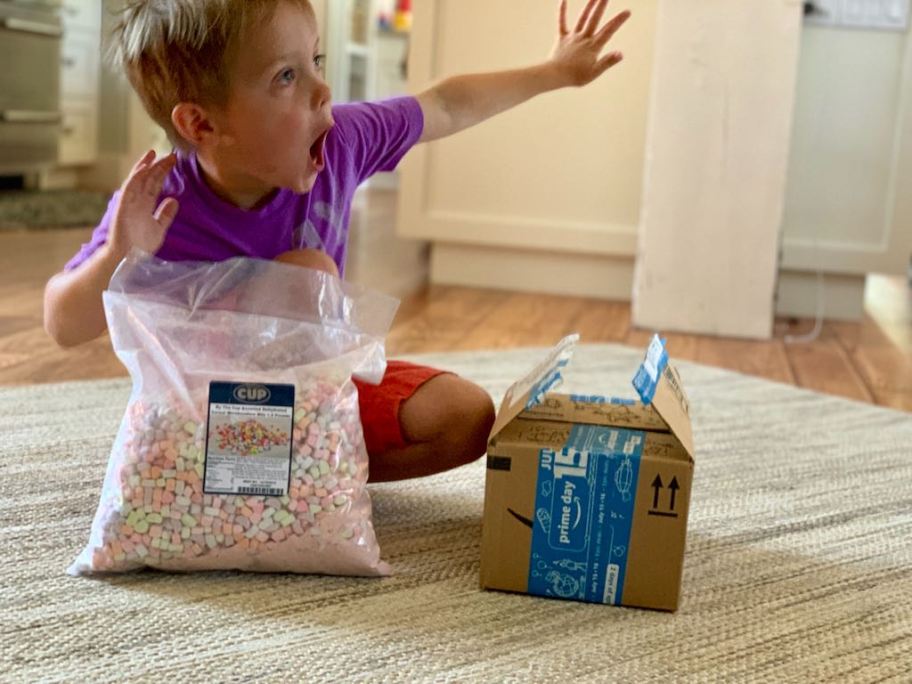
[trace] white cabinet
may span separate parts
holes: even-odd
[[[377,99],[381,99],[408,94],[408,87],[405,71],[408,56],[409,44],[409,37],[407,33],[401,33],[390,31],[383,31],[378,34],[376,42],[376,74],[374,79]]]
[[[376,0],[334,0],[327,5],[327,32],[326,41],[328,58],[327,79],[332,89],[334,100],[340,102],[372,100],[374,95],[376,20]]]
[[[643,0],[612,45],[625,53],[625,62],[592,86],[549,94],[452,137],[413,149],[400,167],[400,206],[397,230],[400,236],[432,240],[431,280],[436,283],[570,294],[629,300],[639,220],[649,92],[655,38],[656,0]],[[448,75],[518,67],[540,62],[548,57],[556,34],[555,2],[424,1],[413,4],[408,90],[416,93]]]
[[[778,313],[811,316],[820,308],[828,318],[859,319],[863,313],[865,281],[867,273],[905,274],[912,254],[912,110],[912,34],[812,26],[803,31],[796,104],[783,226],[783,259],[779,286]]]
[[[61,93],[64,100],[76,98],[94,98],[98,91],[99,64],[100,60],[98,37],[81,31],[69,33],[70,29],[66,29],[67,33],[61,49]]]
[[[92,106],[76,103],[64,108],[60,142],[60,152],[59,156],[61,164],[69,164],[88,163],[94,160],[97,154],[98,138],[98,132],[97,111]]]
[[[866,29],[882,29],[900,31],[904,31],[908,28],[910,0],[814,0],[812,13],[808,16],[808,23],[812,25]]]
[[[71,29],[87,31],[98,31],[100,24],[100,18],[101,6],[99,0],[64,0],[62,11],[63,22],[66,29]]]
[[[58,160],[61,166],[92,164],[98,157],[98,128],[101,39],[101,0],[64,0],[62,11],[64,27],[64,35],[61,53],[61,105],[63,116]]]
[[[408,56],[409,43],[408,34],[379,29],[379,15],[385,3],[380,0],[334,0],[326,6],[327,16],[325,43],[327,47],[327,80],[332,89],[334,101],[342,102],[382,100],[410,92],[402,69]],[[366,183],[373,187],[393,189],[398,188],[398,172],[376,174]]]

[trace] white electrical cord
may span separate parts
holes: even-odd
[[[821,268],[817,268],[817,282],[816,313],[815,324],[811,331],[802,335],[794,335],[788,334],[783,337],[786,344],[802,344],[811,343],[817,340],[821,333],[824,320],[824,315],[826,298],[824,274]]]
[[[820,227],[819,223],[814,226],[814,232],[812,240],[813,247],[816,253],[816,267],[817,285],[815,322],[814,326],[808,333],[800,335],[786,334],[783,339],[786,344],[807,344],[815,341],[821,336],[826,304],[825,277],[821,261],[820,240]],[[813,134],[814,142],[812,149],[816,149],[820,136],[820,128],[815,126]],[[821,108],[825,113],[830,107],[829,96],[825,95]],[[827,73],[827,80],[824,85],[828,86],[831,74]],[[815,120],[824,120],[823,117],[815,117]],[[780,253],[780,267],[781,269],[782,253]]]

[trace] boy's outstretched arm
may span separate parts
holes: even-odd
[[[567,25],[567,0],[561,0],[559,7],[559,28],[558,39],[550,58],[541,64],[527,68],[484,74],[463,75],[449,78],[416,96],[424,114],[425,124],[420,143],[445,137],[472,126],[545,92],[568,86],[583,86],[593,81],[623,59],[622,53],[614,51],[602,56],[602,52],[612,37],[630,17],[630,11],[622,11],[603,25],[601,24],[610,0],[589,0],[572,29]]]

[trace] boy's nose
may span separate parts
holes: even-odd
[[[312,96],[312,107],[316,110],[321,110],[329,107],[331,100],[331,92],[329,87],[324,81],[319,81],[313,91]]]

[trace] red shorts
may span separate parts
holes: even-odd
[[[408,443],[402,434],[399,416],[401,403],[411,397],[426,381],[448,372],[403,361],[388,361],[386,372],[379,385],[372,385],[353,380],[359,392],[359,405],[366,447],[369,454],[377,454],[406,447]]]

